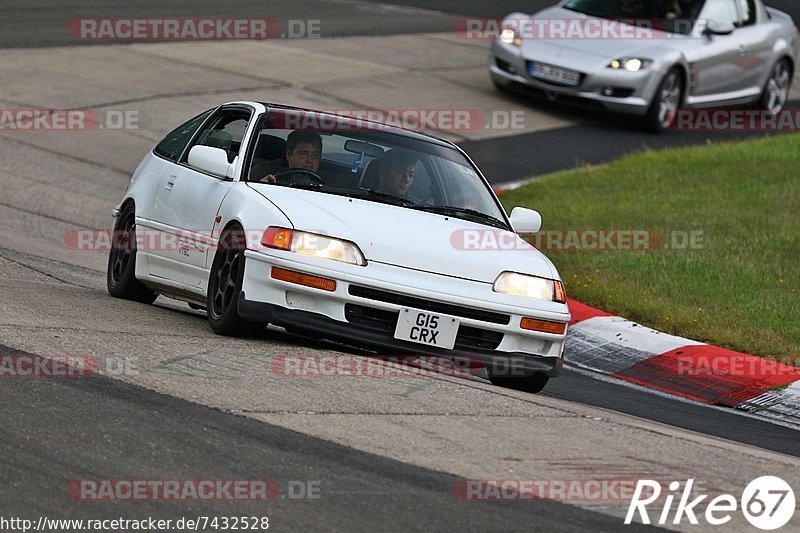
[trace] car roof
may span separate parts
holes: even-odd
[[[458,149],[457,145],[451,142],[420,131],[416,131],[375,121],[359,118],[318,110],[287,105],[283,104],[252,101],[236,101],[223,104],[224,105],[246,105],[255,107],[258,113],[266,112],[272,109],[281,110],[287,110],[327,117],[336,117],[338,121],[355,127],[359,125],[364,128],[364,124],[372,124],[380,127],[380,131],[388,132],[402,136],[427,142],[431,142],[445,147]]]

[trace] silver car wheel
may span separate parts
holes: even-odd
[[[671,71],[664,81],[660,95],[659,112],[658,117],[661,124],[665,129],[671,125],[675,118],[680,104],[681,94],[681,89],[679,77],[676,71]]]
[[[781,61],[774,68],[767,84],[766,110],[775,115],[782,111],[788,99],[789,87],[791,77],[789,67],[785,61]]]

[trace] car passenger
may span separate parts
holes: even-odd
[[[380,192],[405,198],[413,183],[415,175],[415,158],[410,152],[400,149],[394,149],[387,152],[380,161],[379,173],[378,190]]]

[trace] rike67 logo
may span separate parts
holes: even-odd
[[[709,496],[701,495],[691,500],[694,479],[687,480],[681,492],[681,482],[674,481],[667,486],[669,491],[661,507],[662,486],[657,480],[639,480],[626,515],[625,524],[631,524],[637,512],[642,523],[651,524],[650,511],[661,510],[654,521],[661,526],[670,522],[675,525],[681,524],[684,517],[691,525],[699,525],[698,516],[703,517],[707,523],[715,526],[728,523],[732,518],[732,514],[740,510],[751,525],[762,530],[775,530],[784,526],[791,520],[795,509],[795,495],[790,485],[780,478],[773,476],[764,476],[751,481],[743,491],[740,502],[731,494],[721,494],[708,502],[702,514],[695,508]],[[672,515],[672,503],[680,491],[677,507]],[[647,506],[657,502],[654,509]]]

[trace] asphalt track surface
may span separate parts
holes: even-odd
[[[271,529],[282,531],[513,531],[535,528],[555,532],[611,530],[619,525],[618,519],[552,501],[490,502],[480,505],[452,497],[456,478],[306,436],[279,427],[227,414],[99,375],[88,379],[6,380],[0,388],[0,425],[0,453],[3,459],[0,493],[0,516],[100,519],[124,517],[129,519],[228,516],[269,517]],[[66,497],[70,480],[87,479],[268,479],[280,484],[282,497],[271,501],[207,502],[166,501],[116,502],[83,502]],[[311,481],[318,497],[293,499],[288,485],[297,480]],[[645,526],[632,526],[632,531],[644,530]],[[14,351],[0,345],[3,354]]]
[[[265,515],[288,530],[488,530],[607,531],[621,527],[619,519],[555,502],[527,502],[464,504],[451,495],[455,477],[355,450],[275,426],[211,409],[105,377],[76,380],[4,380],[0,385],[0,450],[2,454],[0,504],[3,514],[99,518],[131,515],[131,509],[108,503],[89,505],[64,498],[68,481],[79,478],[207,478],[229,479],[262,477],[279,481],[320,479],[323,498],[305,502],[235,503],[137,502],[135,516]],[[616,411],[719,438],[799,457],[796,431],[748,417],[644,392],[638,389],[569,371],[549,384],[544,395]],[[580,162],[599,162],[638,147],[707,142],[696,134],[647,136],[633,126],[622,125],[610,130],[599,116],[569,128],[497,141],[464,144],[497,182],[537,173],[568,168]],[[262,2],[218,3],[143,3],[121,7],[119,2],[29,4],[18,1],[4,4],[0,47],[53,46],[80,44],[64,36],[64,20],[83,17],[140,16],[253,16],[264,9]],[[345,12],[339,3],[310,1],[269,7],[269,17],[297,17],[298,9],[315,13],[316,19],[330,17],[334,35],[443,31],[451,27],[453,15],[429,16],[400,11],[376,22],[372,10]],[[535,9],[538,3],[482,2],[392,2],[464,15],[497,16],[529,4]],[[542,146],[540,159],[515,166],[504,163],[530,143]],[[587,147],[585,153],[575,152],[576,146]],[[13,349],[1,346],[2,354]]]

